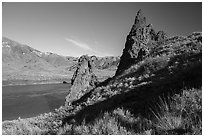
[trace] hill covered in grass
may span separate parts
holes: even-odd
[[[143,134],[147,135],[170,134],[202,134],[202,46],[202,33],[195,32],[188,36],[177,36],[168,38],[163,31],[156,32],[151,25],[147,25],[145,18],[140,11],[137,14],[135,21],[131,30],[127,37],[126,43],[120,61],[116,74],[112,77],[100,83],[95,87],[91,89],[87,89],[86,94],[80,98],[72,101],[48,114],[43,114],[34,118],[12,121],[7,121],[3,122],[3,134],[91,134]]]

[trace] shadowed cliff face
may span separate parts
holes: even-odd
[[[163,31],[159,31],[156,35],[156,33],[151,24],[147,25],[146,24],[146,19],[143,15],[141,10],[139,10],[135,19],[135,21],[129,34],[126,39],[125,48],[123,49],[123,53],[121,57],[121,60],[119,64],[118,68],[116,72],[116,75],[120,74],[120,73],[126,69],[131,65],[136,63],[139,61],[143,60],[149,53],[149,49],[151,45],[154,41],[160,41],[166,38],[167,38],[165,33]]]
[[[90,57],[86,55],[84,55],[79,58],[76,71],[75,71],[73,76],[71,80],[72,88],[71,86],[71,91],[67,97],[66,96],[66,101],[67,103],[73,100],[75,100],[79,98],[85,94],[86,92],[87,94],[88,89],[95,87],[98,82],[96,75],[93,72],[93,65],[92,61]]]

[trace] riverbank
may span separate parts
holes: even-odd
[[[7,86],[22,85],[29,85],[44,84],[56,84],[63,83],[63,81],[67,81],[65,82],[70,83],[70,79],[69,78],[67,79],[59,79],[45,80],[39,80],[41,81],[37,80],[17,80],[19,79],[13,80],[3,80],[2,82],[2,86]]]

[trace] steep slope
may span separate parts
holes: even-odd
[[[3,37],[2,40],[2,62],[3,80],[47,80],[54,79],[65,78],[68,76],[66,75],[71,75],[72,73],[68,74],[64,69],[69,66],[73,65],[75,62],[72,60],[68,61],[67,57],[65,57],[50,53],[44,53],[30,47],[11,40],[7,38]],[[58,69],[59,65],[63,69]]]

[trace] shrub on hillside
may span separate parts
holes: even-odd
[[[154,120],[154,125],[156,128],[158,134],[202,134],[202,94],[201,96],[202,90],[200,89],[191,89],[187,90],[183,90],[181,94],[177,94],[171,98],[167,99],[168,100],[160,98],[159,108],[156,112],[152,111],[156,118],[156,120]]]

